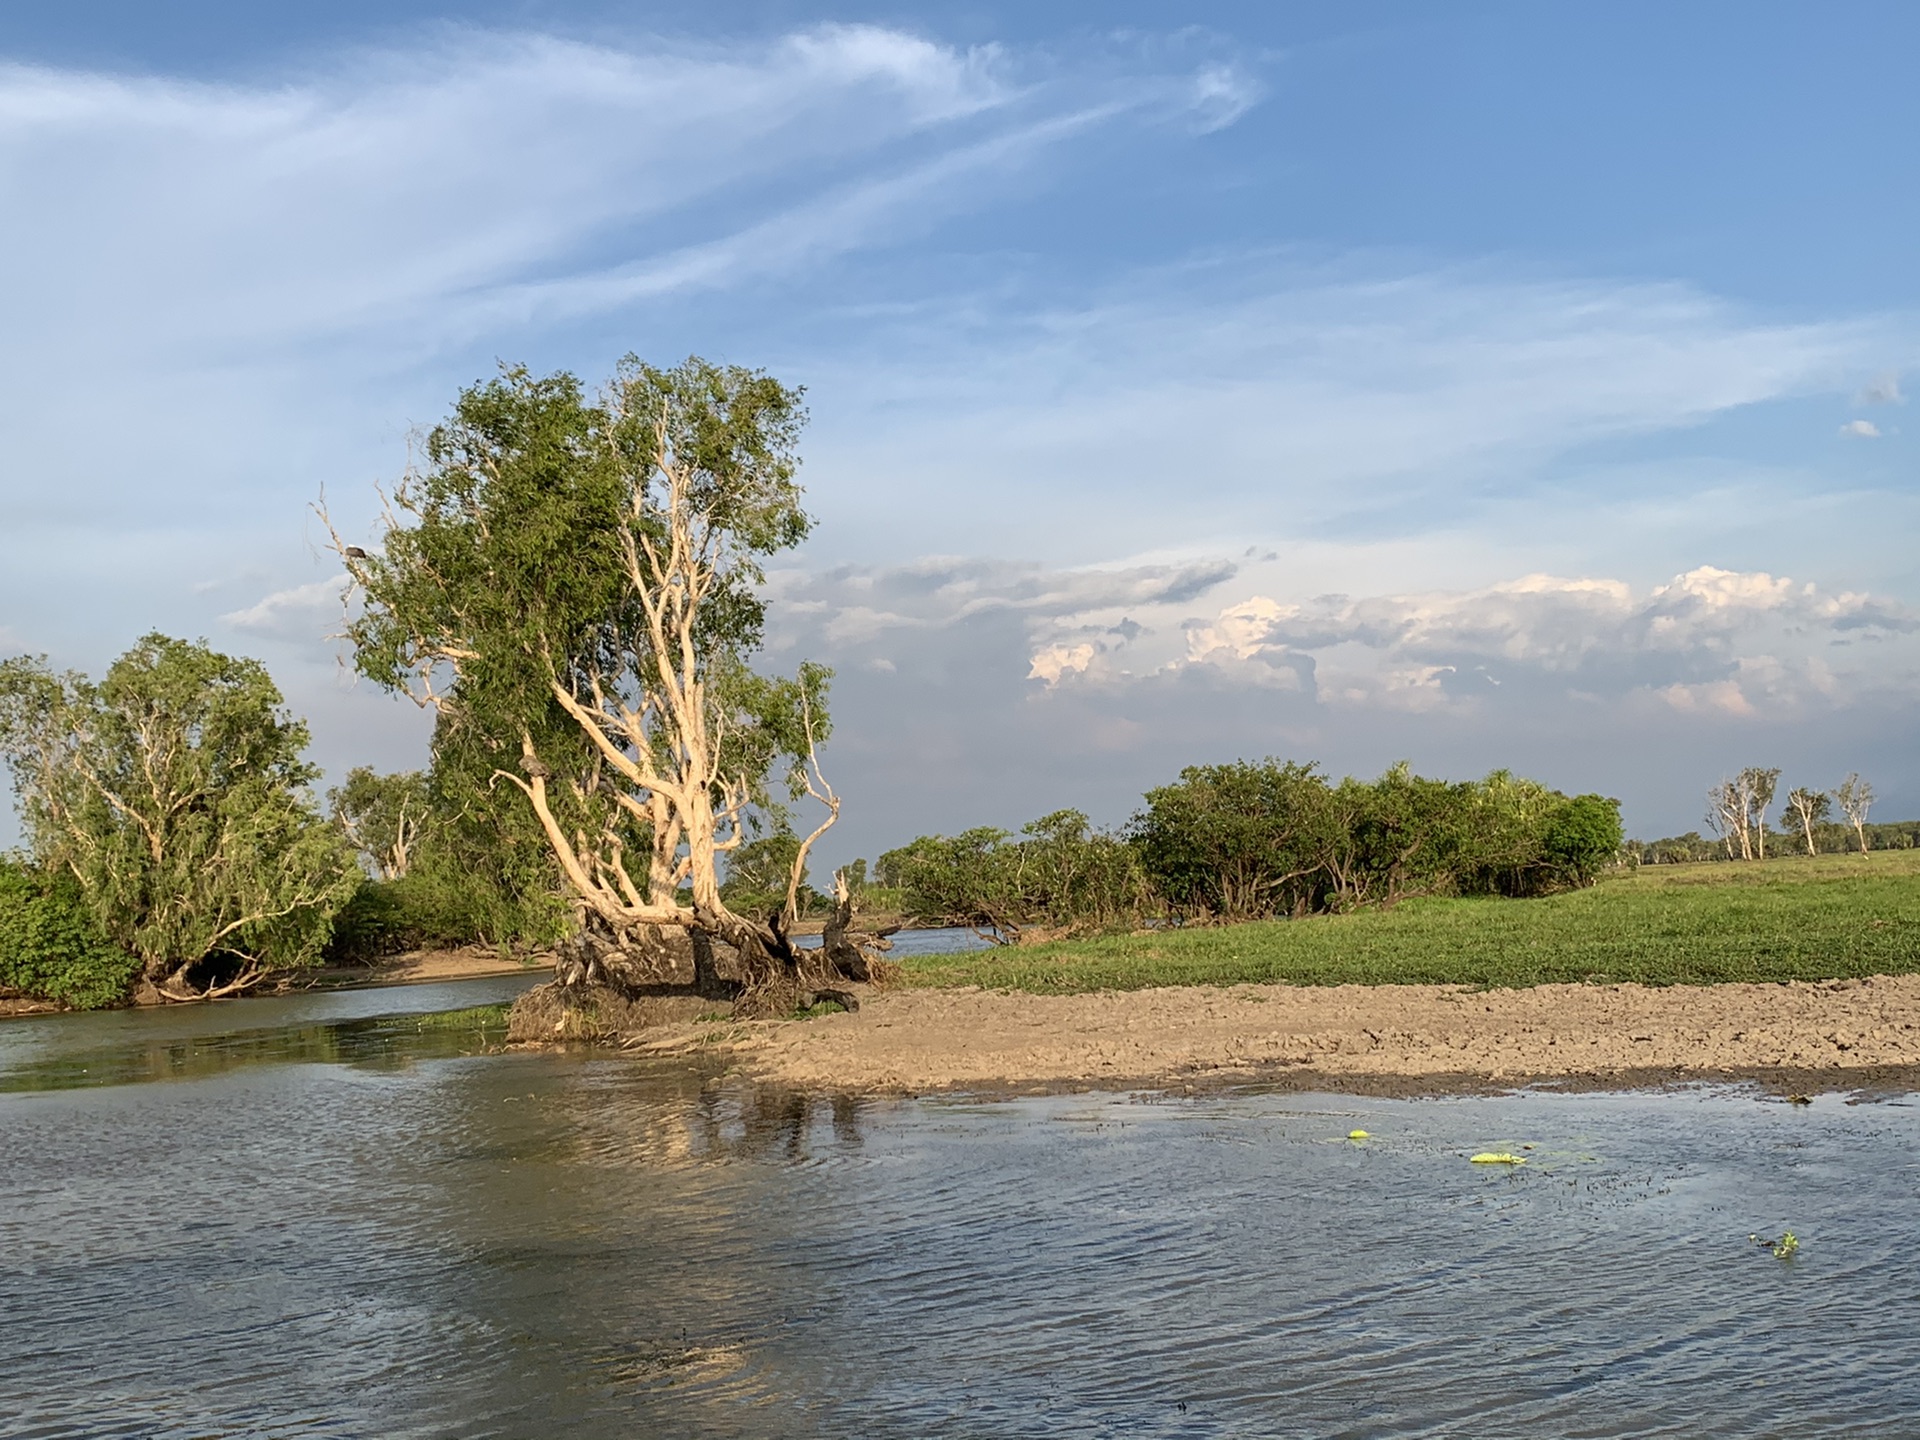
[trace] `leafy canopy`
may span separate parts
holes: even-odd
[[[71,875],[49,873],[0,857],[0,988],[82,1009],[106,1007],[125,999],[139,969],[138,959],[105,938]]]
[[[715,856],[785,819],[771,782],[784,764],[788,799],[805,793],[811,744],[826,735],[826,670],[804,665],[793,679],[763,676],[750,666],[764,633],[764,558],[803,539],[810,527],[796,479],[801,394],[758,372],[692,359],[666,370],[627,357],[597,400],[570,374],[539,377],[519,366],[462,393],[449,419],[426,437],[421,461],[396,490],[378,554],[339,544],[365,604],[348,629],[361,673],[438,709],[434,774],[465,777],[463,810],[495,822],[502,838],[541,834],[578,895],[615,924],[675,918],[682,885],[719,906]],[[534,802],[503,808],[507,779]]]
[[[313,963],[326,942],[332,916],[358,881],[348,845],[315,814],[308,790],[318,771],[303,759],[307,728],[284,712],[280,693],[258,661],[223,656],[202,645],[150,633],[115,662],[98,685],[80,674],[56,675],[40,660],[20,658],[0,664],[0,750],[10,762],[29,841],[41,866],[72,875],[106,937],[139,957],[147,980],[177,990],[200,983],[188,972],[216,955],[224,957],[222,987],[250,985],[268,970]]]

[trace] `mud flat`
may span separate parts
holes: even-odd
[[[1508,990],[1416,985],[1182,987],[1053,996],[965,988],[908,990],[869,996],[856,1013],[835,1013],[800,1022],[686,1024],[635,1035],[633,1047],[663,1053],[682,1049],[730,1052],[738,1068],[758,1078],[808,1089],[876,1093],[1234,1083],[1257,1081],[1404,1093],[1538,1082],[1605,1086],[1741,1077],[1771,1080],[1783,1089],[1920,1089],[1920,975],[1813,982],[1679,986],[1563,984]]]

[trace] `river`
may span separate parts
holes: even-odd
[[[1793,1106],[1746,1091],[1396,1100],[1250,1093],[1179,1099],[1092,1094],[1006,1101],[810,1099],[623,1056],[497,1053],[497,1032],[421,1024],[420,1013],[498,1001],[527,981],[507,979],[0,1023],[0,1433],[17,1437],[1218,1437],[1899,1436],[1920,1427],[1920,1313],[1912,1251],[1920,1230],[1920,1109],[1906,1098]],[[1785,1260],[1749,1240],[1791,1228],[1801,1248]],[[1520,1168],[1468,1163],[1489,1148],[1524,1155]]]

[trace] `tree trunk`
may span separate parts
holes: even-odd
[[[704,998],[731,1001],[738,997],[741,987],[738,981],[722,976],[719,971],[712,938],[707,932],[698,929],[687,932],[692,950],[695,993]]]

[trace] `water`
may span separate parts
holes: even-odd
[[[991,943],[975,930],[959,927],[935,927],[923,929],[901,930],[892,935],[891,957],[896,959],[907,956],[956,953],[988,948]],[[795,944],[801,948],[817,948],[823,939],[819,935],[795,936]]]
[[[391,1017],[400,1006],[466,1006],[502,993],[491,981],[220,1007],[0,1024],[0,1433],[12,1436],[612,1437],[1409,1436],[1881,1436],[1914,1434],[1920,1409],[1920,1308],[1911,1273],[1920,1220],[1920,1110],[1907,1100],[1794,1107],[1737,1091],[1396,1101],[1252,1094],[1173,1101],[1083,1095],[1001,1102],[813,1100],[618,1057],[447,1052],[444,1033]],[[1527,1146],[1524,1169],[1468,1165],[1470,1152]],[[1803,1243],[1785,1262],[1747,1240],[1786,1228]],[[204,1068],[153,1061],[181,1046],[227,1057]]]

